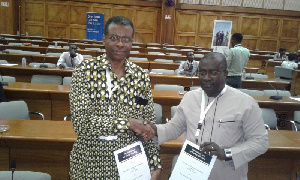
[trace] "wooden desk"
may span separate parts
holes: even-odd
[[[35,84],[18,82],[10,82],[4,89],[6,97],[10,100],[19,100],[21,99],[27,102],[30,111],[36,111],[44,113],[46,119],[58,120],[62,120],[64,116],[70,113],[69,102],[69,96],[70,86],[62,85],[39,84]],[[288,119],[293,119],[293,114],[295,110],[300,110],[300,103],[297,101],[284,96],[282,100],[272,100],[268,97],[262,96],[253,96],[253,98],[257,100],[258,103],[261,108],[273,108],[279,116],[284,117]],[[179,104],[183,96],[178,93],[178,91],[152,90],[153,99],[155,103],[161,104],[163,107],[163,114],[168,117],[170,117],[170,107]]]
[[[193,76],[193,77],[181,75],[173,74],[149,74],[151,82],[152,88],[156,84],[171,84],[185,86],[183,87],[199,86],[199,79],[197,76]],[[260,90],[269,89],[273,89],[268,83],[268,82],[272,84],[276,89],[281,90],[286,89],[284,88],[290,84],[291,83],[277,80],[278,79],[257,79],[249,80],[245,79],[243,80],[242,81],[242,88],[249,89],[256,89]]]
[[[72,76],[72,69],[66,69],[54,68],[50,67],[48,68],[32,67],[28,65],[26,66],[28,67],[22,67],[21,65],[13,66],[4,66],[0,65],[0,69],[3,75],[12,76],[14,76],[15,77],[17,82],[31,82],[31,79],[32,75],[36,74],[51,75],[58,75],[64,77],[68,77]]]
[[[17,66],[10,66],[0,65],[1,74],[7,76],[13,76],[15,77],[17,82],[31,82],[31,79],[32,75],[36,74],[51,75],[58,75],[64,77],[68,77],[72,76],[73,69],[61,69],[57,67],[42,68],[38,67],[32,67],[28,65],[30,63],[27,63],[27,67],[22,67],[20,64],[21,61],[19,61]],[[145,61],[134,61],[133,63],[137,64],[139,66],[144,69],[148,69],[150,65],[149,66],[149,62]]]
[[[11,49],[27,51],[40,52],[42,54],[46,54],[46,52],[53,53],[61,53],[66,52],[70,49],[58,48],[54,48],[42,47],[26,46],[22,46],[4,45],[0,45],[0,51],[2,51],[6,49]],[[90,55],[94,57],[96,57],[103,54],[103,52],[92,50],[78,49],[78,53],[84,55]],[[57,60],[59,58],[58,56]]]
[[[291,90],[290,90],[292,95],[300,95],[300,70],[294,70],[293,72],[291,86]]]
[[[149,62],[150,61],[154,61],[156,59],[167,59],[175,61],[184,61],[186,60],[186,56],[184,55],[180,56],[168,55],[164,55],[150,54],[144,53],[141,53],[137,54],[130,54],[130,57],[140,57],[147,58]],[[195,57],[195,60],[199,61],[202,59],[199,57]]]
[[[180,64],[178,63],[163,63],[159,62],[149,61],[150,64],[149,71],[151,71],[151,69],[165,69],[174,70],[179,69]]]
[[[265,90],[273,90],[273,89],[268,83],[272,84],[277,90],[285,90],[288,85],[292,83],[284,81],[281,81],[277,79],[252,79],[254,80],[248,79],[243,79],[242,82],[242,88],[247,89]]]
[[[0,170],[8,170],[9,160],[16,160],[18,170],[27,170],[45,172],[50,174],[53,180],[68,179],[69,165],[69,156],[73,143],[76,139],[71,122],[52,121],[14,120],[0,119],[0,124],[6,124],[10,125],[10,131],[0,134]],[[300,144],[298,140],[290,137],[300,137],[300,132],[284,131],[271,131],[269,133],[269,150],[263,155],[250,162],[248,176],[249,180],[256,179],[280,179],[289,179],[294,176],[295,172],[299,171],[300,157]],[[176,140],[164,143],[161,147],[161,156],[164,167],[162,171],[162,179],[166,180],[171,170],[171,162],[174,155],[179,153],[182,146],[182,136]]]
[[[146,54],[149,52],[154,52],[169,53],[176,53],[181,54],[186,57],[186,53],[190,51],[188,51],[179,49],[171,49],[163,48],[155,49],[149,48],[145,48],[144,51],[145,55]],[[201,51],[193,51],[195,55],[196,54],[206,54],[211,52],[212,51],[203,50]]]
[[[265,73],[266,64],[268,60],[268,59],[272,59],[273,57],[274,56],[266,55],[261,55],[255,54],[251,54],[250,57],[249,61],[247,65],[248,67],[252,67],[259,68],[259,73]]]

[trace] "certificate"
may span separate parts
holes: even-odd
[[[150,170],[148,164],[147,158],[142,144],[139,140],[138,142],[134,143],[116,151],[114,151],[114,154],[117,165],[118,170],[120,177],[121,180],[150,180],[151,178]]]
[[[177,179],[184,180],[186,179],[191,180],[207,180],[209,176],[215,162],[216,158],[216,156],[211,156],[204,154],[201,157],[200,153],[199,146],[187,140],[186,140],[183,146],[175,166],[173,170],[171,175],[170,180],[179,180]]]

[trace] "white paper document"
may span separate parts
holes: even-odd
[[[184,179],[193,180],[207,180],[214,165],[216,158],[216,156],[211,156],[213,157],[203,154],[201,157],[200,154],[199,146],[187,140],[186,140],[183,146],[175,166],[173,170],[171,175],[170,180],[186,180]]]
[[[139,140],[138,142],[134,143],[116,151],[114,151],[114,153],[120,178],[122,180],[150,180],[151,178],[150,170],[148,164],[147,158],[142,144]]]

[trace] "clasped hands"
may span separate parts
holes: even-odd
[[[147,141],[151,139],[155,136],[156,132],[155,131],[156,128],[155,127],[151,122],[147,121],[140,120],[132,118],[129,119],[130,125],[130,127],[129,127],[138,137],[141,141]]]
[[[224,150],[219,147],[215,142],[204,142],[204,143],[200,145],[201,155],[203,154],[207,154],[211,156],[213,155],[217,156],[218,159],[221,160],[221,161],[226,159],[226,156]]]

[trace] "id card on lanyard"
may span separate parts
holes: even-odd
[[[200,109],[201,107],[200,111],[201,109],[200,116],[200,120],[199,120],[197,129],[195,133],[196,141],[197,144],[198,142],[198,137],[199,137],[203,122],[208,111],[211,107],[217,98],[221,97],[225,92],[227,88],[227,85],[225,85],[225,86],[218,96],[214,98],[212,102],[210,102],[206,108],[204,108],[205,104],[205,99],[204,90],[202,93],[202,99]]]

